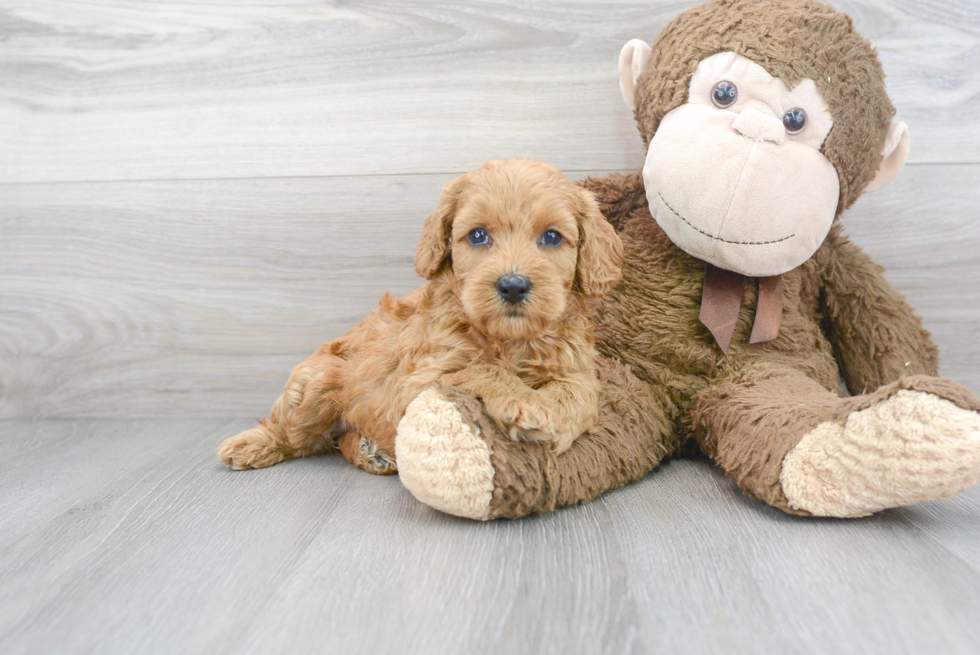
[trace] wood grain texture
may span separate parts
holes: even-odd
[[[293,461],[260,471],[232,472],[213,459],[219,440],[249,425],[242,420],[116,421],[1,421],[0,428],[0,653],[21,653],[441,653],[914,653],[975,654],[980,646],[980,487],[955,499],[848,521],[793,518],[742,496],[732,483],[705,462],[672,462],[640,482],[581,507],[514,522],[475,523],[440,514],[417,503],[395,478],[369,477],[335,456]]]
[[[285,381],[284,374],[326,340],[343,333],[374,308],[386,289],[400,295],[421,284],[412,267],[421,222],[434,206],[447,176],[365,178],[0,186],[0,205],[9,208],[0,225],[0,340],[0,404],[8,416],[108,415],[187,414],[230,416],[263,415]]]
[[[412,265],[420,223],[433,207],[449,175],[249,180],[0,185],[0,287],[0,418],[265,415],[293,367],[326,340],[339,336],[372,310],[385,290],[402,295],[420,284]],[[843,220],[853,238],[889,269],[889,278],[917,307],[943,350],[943,373],[980,390],[980,315],[976,282],[980,276],[980,166],[972,165],[909,166],[894,185],[862,199]]]
[[[631,38],[651,40],[674,15],[697,2],[496,1],[322,3],[309,0],[187,3],[120,0],[6,0],[0,10],[0,182],[268,177],[463,172],[492,157],[531,156],[569,171],[638,169],[643,149],[619,95],[616,64],[620,47]],[[980,162],[980,126],[975,119],[980,85],[980,16],[972,0],[849,0],[836,3],[879,48],[899,117],[912,127],[914,162]]]

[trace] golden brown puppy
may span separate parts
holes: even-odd
[[[436,210],[425,221],[415,260],[416,271],[429,283],[400,300],[385,294],[376,310],[348,333],[326,344],[295,369],[270,415],[256,427],[224,441],[217,456],[235,469],[258,468],[318,452],[340,452],[355,465],[374,474],[390,474],[397,471],[393,453],[396,427],[410,401],[433,383],[453,384],[482,399],[490,415],[515,438],[549,442],[558,453],[567,449],[576,437],[593,426],[597,416],[598,388],[593,367],[595,353],[585,301],[609,293],[620,279],[622,244],[588,192],[566,180],[557,169],[530,159],[494,160],[446,185]]]

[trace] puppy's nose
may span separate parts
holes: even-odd
[[[529,277],[513,274],[509,274],[500,277],[495,285],[499,295],[507,302],[514,304],[521,302],[525,299],[531,287],[531,283]]]

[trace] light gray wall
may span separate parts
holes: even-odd
[[[616,61],[620,46],[633,36],[650,40],[668,20],[693,2],[452,2],[276,3],[74,2],[6,0],[0,11],[0,418],[264,415],[293,364],[358,321],[387,289],[399,295],[418,285],[411,262],[421,221],[435,204],[442,183],[492,157],[530,156],[555,164],[572,178],[641,168],[643,147],[618,92]],[[889,270],[888,277],[917,307],[943,350],[943,372],[980,391],[980,12],[973,0],[837,1],[879,49],[898,114],[913,132],[910,165],[890,187],[862,199],[845,218],[849,233]]]

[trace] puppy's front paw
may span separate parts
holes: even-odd
[[[534,395],[524,395],[493,398],[484,398],[484,404],[489,415],[515,440],[521,439],[531,441],[554,441],[558,432],[554,419],[555,412],[550,403]]]
[[[283,461],[285,458],[277,443],[264,427],[260,425],[225,440],[217,450],[217,458],[237,470],[264,468]]]

